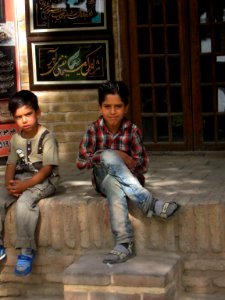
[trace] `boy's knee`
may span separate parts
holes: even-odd
[[[105,190],[106,196],[108,193],[115,192],[117,190],[121,190],[121,184],[116,180],[114,176],[109,175],[105,177],[102,183],[102,185]]]
[[[23,195],[19,197],[16,203],[17,207],[17,211],[19,211],[38,210],[38,206],[36,204],[34,198],[33,200],[30,194],[30,198],[27,194],[25,195]]]
[[[115,151],[111,150],[106,150],[102,152],[101,156],[101,160],[103,163],[107,163],[107,164],[111,163],[115,163],[115,161],[119,159],[119,157],[116,153]]]

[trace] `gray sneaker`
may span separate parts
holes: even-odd
[[[118,244],[107,254],[106,254],[103,260],[103,263],[107,263],[111,264],[120,263],[124,262],[133,257],[136,255],[135,252],[134,242],[130,242],[126,248],[123,244]]]

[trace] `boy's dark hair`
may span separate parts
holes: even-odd
[[[127,85],[122,81],[117,81],[111,82],[113,81],[109,81],[105,83],[104,83],[99,87],[98,92],[98,98],[99,106],[101,106],[105,99],[105,98],[108,94],[119,95],[121,98],[122,102],[126,105],[128,105],[129,101],[129,91]]]
[[[18,92],[17,92],[13,95],[11,97],[9,101],[8,108],[8,109],[12,115],[15,115],[17,109],[25,105],[26,105],[32,108],[36,111],[38,111],[39,110],[38,99],[36,95],[30,91],[28,90],[22,90]]]

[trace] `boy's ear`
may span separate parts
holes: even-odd
[[[39,108],[36,112],[37,119],[39,120],[41,116],[41,110]]]
[[[99,110],[101,114],[102,111],[102,107],[103,106],[99,105]]]
[[[129,108],[129,104],[127,104],[125,108],[125,113],[127,113]]]

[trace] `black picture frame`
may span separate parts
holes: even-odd
[[[8,98],[17,91],[17,86],[16,65],[16,51],[15,46],[1,46],[0,44],[0,57],[1,55],[0,64],[0,74],[4,74],[4,76],[0,76],[0,101]]]
[[[5,0],[0,0],[0,23],[5,23],[6,22],[5,13]]]
[[[25,0],[26,10],[27,35],[67,32],[75,31],[78,32],[82,31],[107,30],[109,26],[108,10],[111,4],[109,0],[58,0],[58,2],[49,0]]]
[[[91,40],[61,41],[63,40],[45,41],[29,40],[28,44],[29,62],[30,88],[33,90],[50,90],[81,87],[96,87],[101,83],[109,80],[114,76],[110,64],[110,60],[112,48],[110,39],[103,39],[101,40]]]

